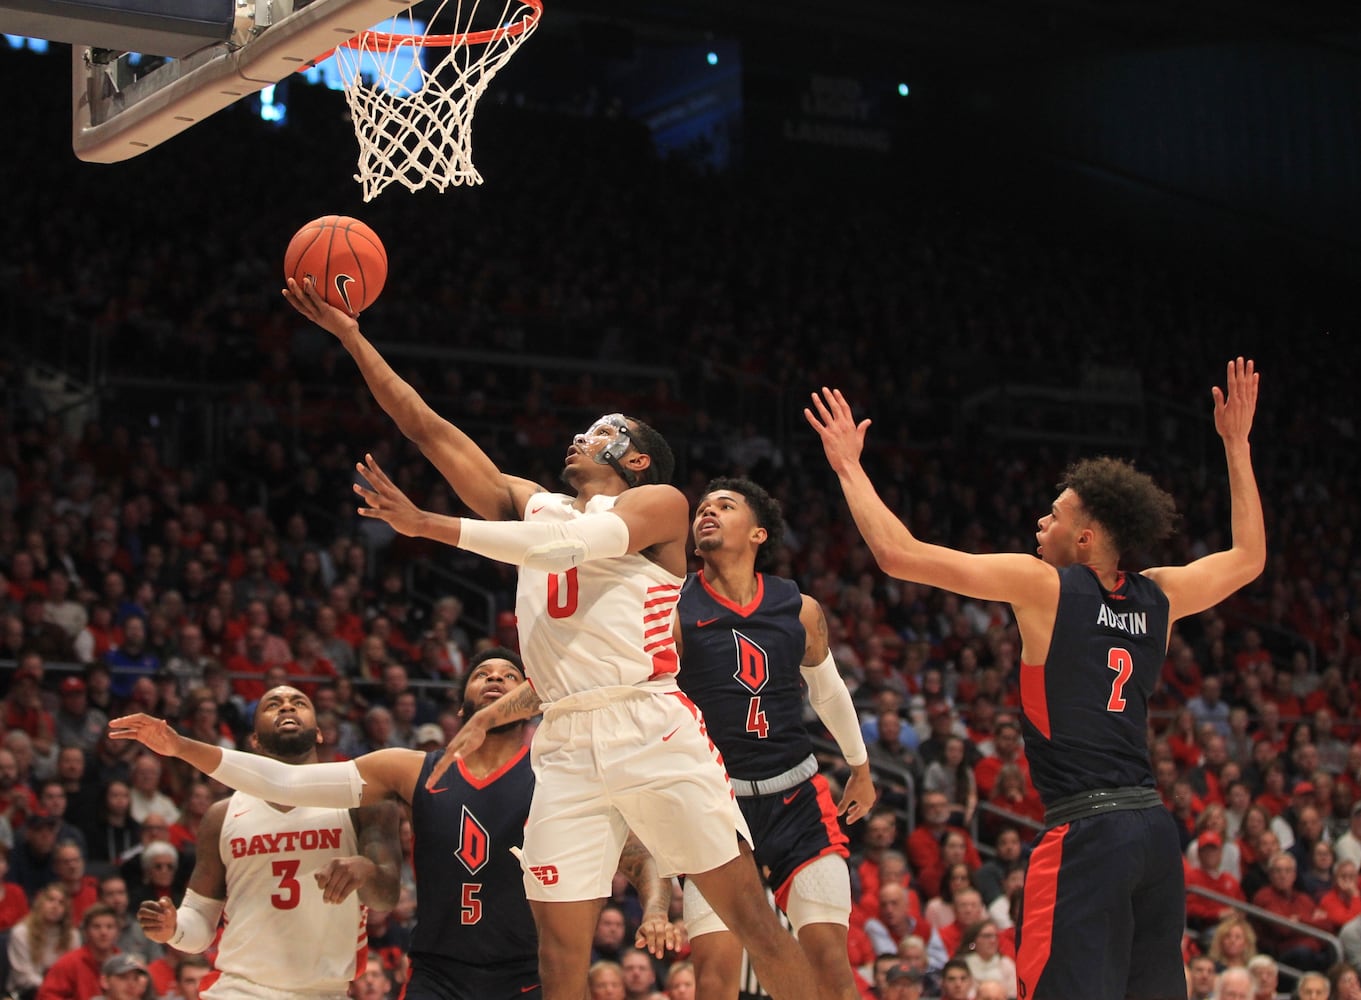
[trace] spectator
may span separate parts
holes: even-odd
[[[162,946],[148,939],[130,907],[130,901],[126,883],[121,874],[107,874],[99,880],[99,902],[112,910],[118,920],[119,930],[117,945],[120,951],[134,954],[146,961],[150,961],[161,955]]]
[[[1197,819],[1195,826],[1196,839],[1192,840],[1186,851],[1187,859],[1194,865],[1199,864],[1199,836],[1206,832],[1213,832],[1219,836],[1221,843],[1220,861],[1217,867],[1219,871],[1231,875],[1237,880],[1241,879],[1241,854],[1238,844],[1228,833],[1227,812],[1222,805],[1212,803],[1206,806]]]
[[[912,912],[913,897],[905,886],[896,882],[881,884],[879,892],[879,917],[866,920],[864,930],[870,939],[874,954],[897,953],[899,943],[909,935],[915,932],[922,923],[919,912]]]
[[[1361,800],[1357,800],[1350,809],[1348,831],[1338,838],[1334,845],[1334,851],[1338,861],[1347,860],[1361,866]]]
[[[965,759],[965,741],[957,736],[950,736],[945,740],[942,759],[928,764],[925,770],[923,785],[927,791],[944,793],[950,803],[951,821],[958,826],[967,826],[972,823],[978,799],[973,770]]]
[[[1358,891],[1358,867],[1356,863],[1345,860],[1339,860],[1334,864],[1332,884],[1319,898],[1319,906],[1325,912],[1334,931],[1361,915],[1361,891]]]
[[[56,738],[61,747],[77,747],[88,754],[96,749],[107,728],[108,718],[102,711],[90,705],[87,693],[87,684],[80,676],[68,675],[59,683],[59,704],[54,718]]]
[[[1023,864],[1021,858],[1023,846],[1020,830],[1014,826],[1004,826],[998,831],[994,843],[994,855],[974,873],[973,883],[989,906],[1003,894],[1002,884],[1009,872]]]
[[[955,921],[953,902],[954,893],[961,890],[975,887],[971,873],[967,865],[962,862],[949,864],[941,881],[940,894],[929,900],[924,909],[924,916],[928,925],[935,928],[947,925]]]
[[[965,933],[954,957],[964,959],[976,984],[995,982],[1002,986],[1005,997],[1009,1000],[1015,1000],[1017,993],[1016,967],[1013,959],[1001,953],[998,927],[990,920],[985,919],[970,926]]]
[[[9,881],[7,877],[9,868],[9,849],[0,845],[0,932],[7,931],[21,920],[29,911],[28,897],[21,886],[15,882]]]
[[[1217,974],[1215,964],[1208,956],[1196,956],[1191,959],[1187,966],[1188,986],[1188,1000],[1215,1000]]]
[[[1253,1000],[1255,983],[1253,975],[1248,969],[1235,966],[1225,970],[1219,978],[1216,1000]]]
[[[1251,925],[1240,913],[1232,912],[1215,926],[1207,953],[1219,968],[1246,967],[1248,962],[1257,952],[1257,943],[1256,934]]]
[[[1204,931],[1213,927],[1234,911],[1232,906],[1191,891],[1196,888],[1203,888],[1239,901],[1246,901],[1238,880],[1220,868],[1220,861],[1223,851],[1221,835],[1213,831],[1206,831],[1200,835],[1196,842],[1198,849],[1198,865],[1187,865],[1185,878],[1187,893],[1187,924],[1194,931]]]
[[[72,841],[59,841],[53,851],[52,866],[57,880],[66,892],[71,908],[72,921],[83,922],[86,911],[98,902],[98,882],[95,877],[86,873],[85,860],[78,844]]]
[[[1327,914],[1305,893],[1294,887],[1297,871],[1295,859],[1286,852],[1278,852],[1268,863],[1269,884],[1258,891],[1252,899],[1253,904],[1274,914],[1292,919],[1321,930],[1331,930]],[[1329,947],[1320,940],[1271,923],[1259,922],[1258,938],[1263,947],[1286,964],[1307,970],[1319,970],[1327,967],[1330,962]]]
[[[952,959],[944,965],[942,972],[942,1000],[970,1000],[973,990],[974,983],[967,964],[962,959]]]
[[[0,721],[7,732],[20,731],[27,734],[34,744],[38,755],[45,757],[54,752],[56,733],[55,720],[43,703],[42,686],[44,673],[43,658],[36,652],[29,651],[22,654],[0,711]]]
[[[151,987],[150,975],[142,963],[134,955],[118,953],[106,959],[101,967],[101,1000],[156,1000],[155,992]]]
[[[589,1000],[624,1000],[625,994],[624,982],[621,968],[617,962],[610,960],[596,960],[589,967],[587,976],[588,980]]]
[[[1331,984],[1329,978],[1319,972],[1311,971],[1301,976],[1297,985],[1295,995],[1298,1000],[1329,1000]]]
[[[924,974],[921,970],[902,963],[895,963],[888,966],[883,973],[883,985],[878,994],[879,1000],[919,1000],[922,995]]]
[[[76,746],[65,746],[58,752],[56,779],[61,782],[67,803],[64,815],[68,822],[81,831],[83,844],[85,835],[96,820],[102,796],[102,790],[95,779],[87,773],[87,757],[85,752]]]
[[[159,789],[164,771],[161,759],[157,755],[148,752],[140,754],[133,762],[131,768],[130,813],[133,819],[144,825],[148,816],[154,813],[164,817],[177,815],[179,811],[177,804]]]
[[[1308,855],[1309,861],[1308,866],[1300,866],[1296,885],[1318,901],[1330,890],[1333,885],[1335,858],[1331,845],[1321,839],[1315,842]]]
[[[954,829],[964,835],[966,843],[966,861],[973,870],[981,866],[981,859],[966,831],[950,825],[950,801],[943,793],[927,791],[921,797],[921,822],[907,839],[907,851],[910,868],[918,874],[940,866],[941,839],[947,830]]]
[[[1023,752],[1020,728],[1014,721],[1008,720],[997,723],[993,740],[994,754],[980,758],[974,769],[977,792],[982,798],[992,798],[995,784],[1002,768],[1007,764],[1015,765],[1022,773],[1025,787],[1030,788],[1028,763]]]
[[[85,837],[82,831],[67,819],[68,800],[63,782],[55,777],[43,781],[39,786],[38,798],[40,811],[47,816],[56,818],[59,822],[57,838],[58,842],[73,842],[83,857],[87,852]]]
[[[128,698],[132,693],[134,683],[140,677],[152,677],[161,667],[160,659],[147,648],[147,629],[145,619],[140,615],[133,615],[122,622],[123,636],[122,641],[102,658],[113,674],[112,691],[115,697]]]
[[[27,821],[21,829],[19,837],[10,856],[11,872],[16,882],[22,886],[30,898],[56,878],[53,866],[53,854],[61,821],[56,817],[34,814]]]
[[[184,955],[176,969],[174,989],[166,995],[165,1000],[199,1000],[201,982],[213,969],[208,959],[201,955]]]
[[[627,948],[621,953],[620,965],[624,986],[626,1000],[646,1000],[656,987],[657,978],[653,963],[647,953],[636,948]]]
[[[89,906],[81,920],[81,944],[58,958],[47,971],[37,993],[36,1000],[91,1000],[101,994],[101,970],[108,959],[117,954],[118,921],[110,907],[96,903]]]
[[[131,815],[131,794],[128,784],[119,780],[112,780],[105,786],[101,805],[91,826],[84,831],[90,862],[115,864],[140,844],[141,826]]]
[[[988,918],[980,894],[974,889],[965,889],[955,893],[954,903],[956,918],[954,922],[931,931],[927,947],[929,971],[943,970],[951,957],[957,954],[968,929]]]
[[[1248,969],[1253,981],[1253,1000],[1280,1000],[1281,996],[1277,991],[1279,974],[1278,964],[1270,955],[1258,954],[1249,960]]]
[[[1327,972],[1331,988],[1329,995],[1330,1000],[1361,1000],[1361,976],[1355,968],[1340,961]]]
[[[606,960],[616,964],[626,946],[627,928],[624,911],[617,906],[606,904],[601,910],[597,920],[596,929],[593,937],[591,959],[593,963]]]
[[[881,883],[880,866],[884,854],[892,849],[898,838],[897,818],[891,811],[883,808],[876,808],[865,820],[860,851],[849,858],[853,887],[858,886],[857,904],[869,917],[878,916],[878,894]]]
[[[176,821],[168,829],[168,841],[180,852],[193,852],[196,846],[199,828],[208,809],[214,800],[211,786],[204,781],[196,781],[191,784],[183,806]]]
[[[59,885],[50,884],[33,896],[33,906],[28,915],[11,930],[8,944],[9,974],[7,982],[8,992],[22,1000],[30,1000],[36,993],[48,969],[64,954],[81,944],[80,935],[74,926],[65,892]]]

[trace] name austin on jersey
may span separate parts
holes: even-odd
[[[1097,624],[1102,625],[1125,632],[1132,635],[1148,635],[1147,612],[1115,612],[1104,604],[1100,606],[1097,618]]]
[[[254,855],[279,853],[287,851],[340,850],[342,833],[340,828],[315,830],[289,831],[283,833],[254,835],[248,840],[242,837],[232,838],[230,842],[232,857],[237,858]]]

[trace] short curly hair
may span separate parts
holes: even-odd
[[[781,504],[763,488],[753,481],[744,477],[717,477],[707,484],[702,495],[706,496],[716,491],[724,490],[742,495],[753,512],[757,524],[768,532],[766,540],[758,549],[756,563],[758,569],[768,569],[774,562],[783,542],[784,522]]]
[[[639,476],[639,484],[670,484],[675,468],[675,459],[671,448],[663,436],[648,424],[634,417],[625,417],[629,424],[629,436],[637,451],[650,457],[652,462]]]
[[[1173,533],[1178,517],[1174,499],[1157,485],[1151,476],[1135,469],[1130,462],[1107,456],[1078,461],[1069,466],[1058,484],[1059,491],[1070,489],[1078,496],[1086,513],[1108,531],[1119,555],[1146,550]]]

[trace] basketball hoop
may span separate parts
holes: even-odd
[[[472,123],[475,107],[490,80],[537,26],[543,11],[542,0],[492,0],[488,6],[504,3],[500,16],[479,28],[478,9],[482,0],[442,0],[425,30],[406,33],[371,30],[359,34],[336,49],[360,151],[357,177],[367,203],[395,180],[414,192],[430,184],[443,191],[451,185],[480,184],[483,180],[472,161]],[[452,3],[455,33],[434,33],[434,28]],[[449,49],[433,66],[425,66],[422,50]]]

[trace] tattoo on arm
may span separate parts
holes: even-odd
[[[482,710],[486,714],[489,728],[528,718],[537,713],[542,701],[530,684],[525,681]]]
[[[399,838],[400,814],[395,802],[389,800],[353,811],[356,821],[359,853],[375,864],[375,873],[371,882],[360,889],[360,898],[366,905],[390,909],[397,904],[400,892],[401,851]]]
[[[665,913],[669,911],[671,900],[670,879],[661,879],[654,858],[634,834],[630,833],[621,853],[618,870],[623,873],[636,890],[645,913],[654,912]]]

